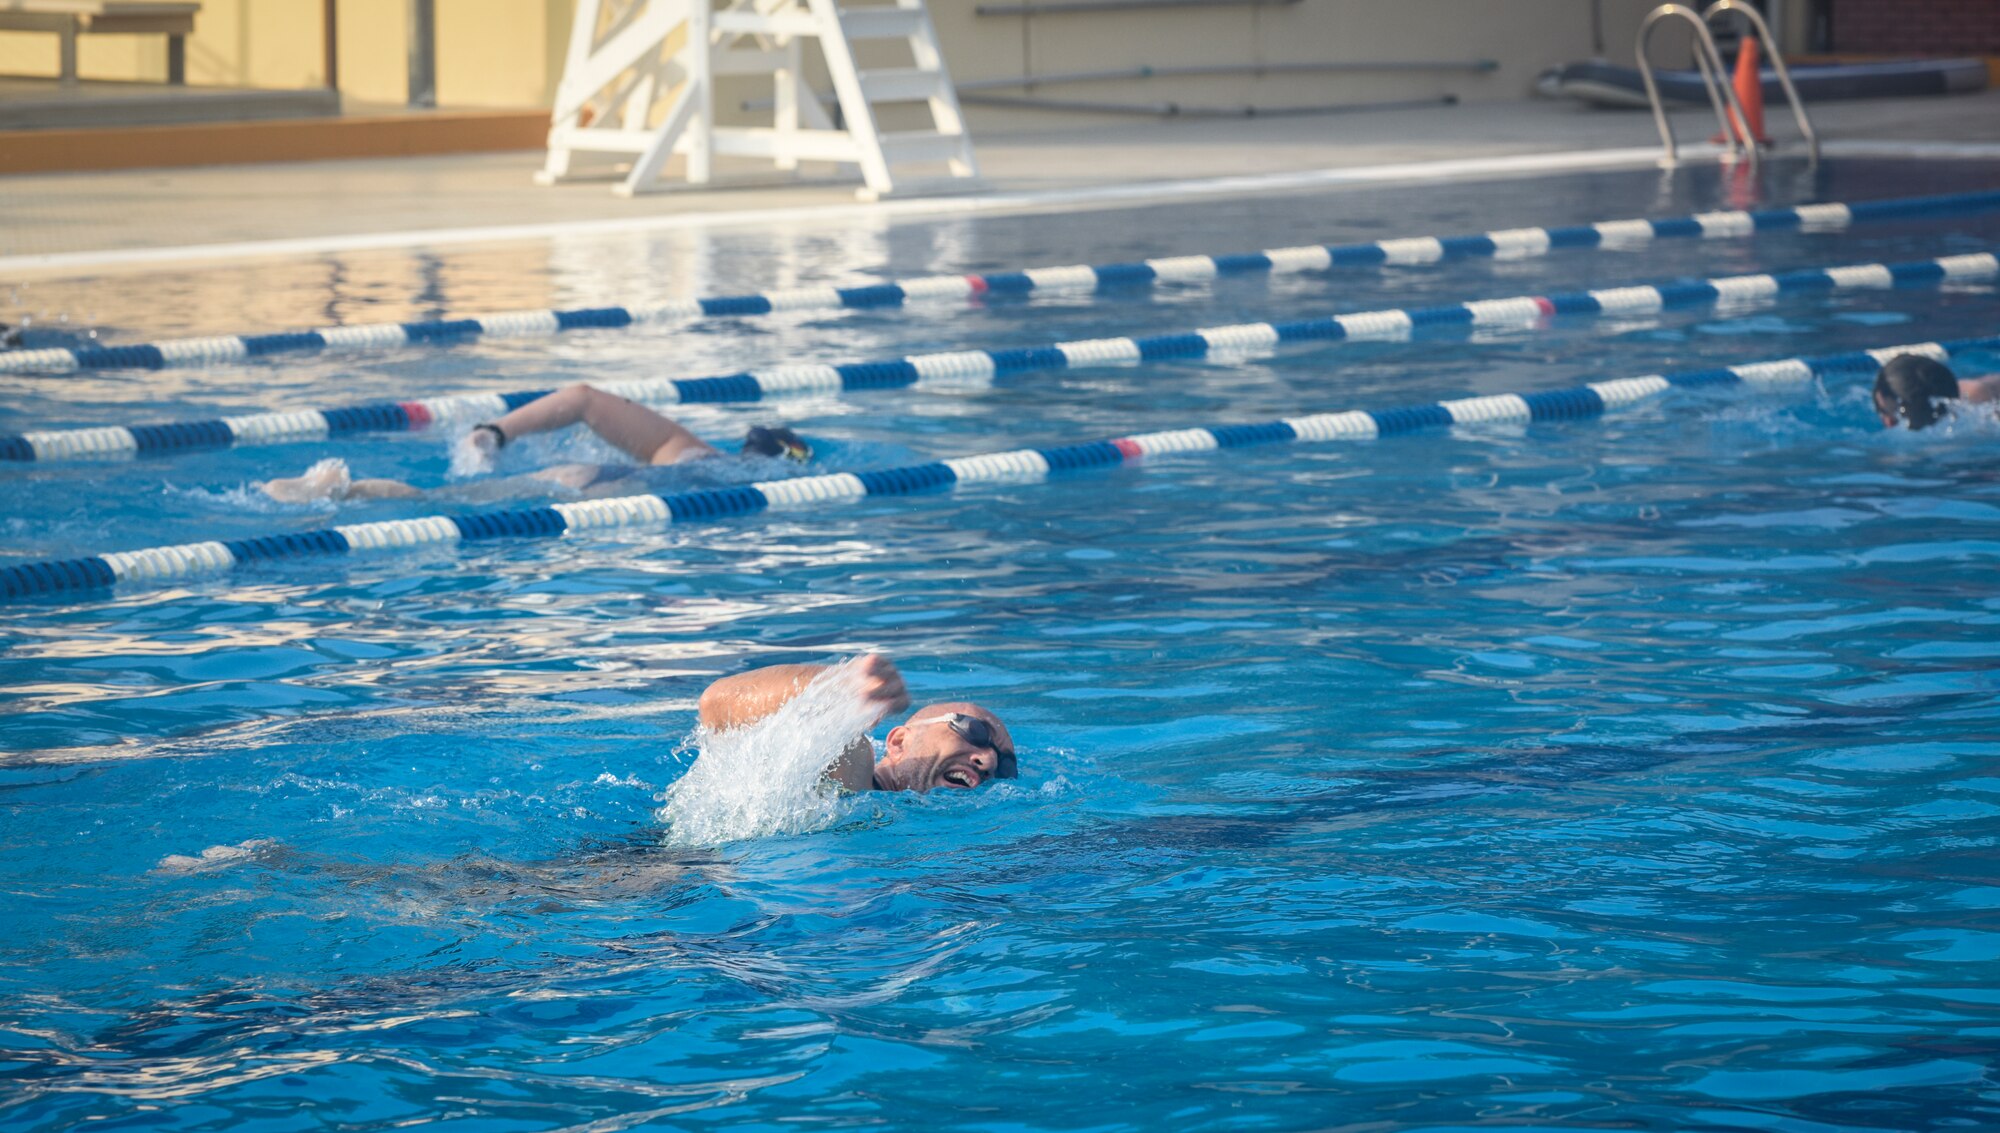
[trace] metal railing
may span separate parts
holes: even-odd
[[[1726,161],[1740,157],[1754,166],[1759,156],[1746,115],[1731,86],[1722,80],[1725,68],[1705,18],[1684,4],[1668,3],[1655,8],[1642,23],[1636,42],[1637,63],[1664,148],[1661,166],[1671,168],[1679,164],[1677,141],[1668,120],[1648,52],[1650,38],[1655,28],[1668,19],[1683,19],[1694,33],[1693,55],[1705,90],[1714,109],[1727,154]],[[1742,129],[1731,129],[1731,115]]]
[[[1793,111],[1796,123],[1807,146],[1810,161],[1816,165],[1819,158],[1819,142],[1769,26],[1761,13],[1743,0],[1715,0],[1703,13],[1704,24],[1712,24],[1718,15],[1736,14],[1744,17],[1759,40],[1773,67],[1782,89]]]

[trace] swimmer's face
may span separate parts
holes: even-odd
[[[1891,398],[1884,395],[1881,391],[1877,391],[1872,399],[1879,418],[1885,428],[1894,428],[1902,423],[1900,409]]]
[[[1014,773],[1014,748],[1012,738],[998,718],[977,705],[966,703],[929,705],[916,711],[909,722],[891,730],[887,737],[885,754],[875,770],[876,782],[888,790],[973,789],[996,778],[1011,778]]]

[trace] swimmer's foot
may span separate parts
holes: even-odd
[[[310,503],[326,501],[421,498],[422,491],[408,484],[391,479],[380,478],[353,480],[345,460],[330,457],[315,464],[299,477],[276,479],[257,485],[269,497],[282,503]]]
[[[300,476],[292,478],[281,478],[263,482],[257,486],[268,496],[277,502],[298,504],[345,499],[352,485],[351,475],[345,460],[338,458],[327,458],[316,463]]]

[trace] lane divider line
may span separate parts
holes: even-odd
[[[1280,275],[1354,268],[1425,265],[1465,258],[1517,259],[1545,255],[1556,249],[1629,248],[1662,239],[1733,239],[1773,230],[1836,231],[1863,223],[2000,210],[2000,190],[1747,211],[1716,212],[1656,220],[1632,219],[1550,228],[1527,228],[1445,237],[1406,237],[1359,244],[1292,247],[1225,255],[1179,255],[1125,263],[1062,266],[978,274],[923,277],[850,287],[818,286],[753,294],[564,310],[534,310],[249,335],[199,337],[120,345],[0,352],[0,374],[54,374],[101,370],[178,368],[230,364],[289,354],[374,352],[415,345],[452,346],[480,339],[552,336],[569,330],[619,328],[706,319],[760,316],[782,311],[903,307],[911,303],[962,302],[987,294],[1087,293],[1171,282],[1200,282],[1222,276]]]
[[[1085,366],[1268,351],[1280,343],[1409,339],[1417,328],[1530,327],[1556,315],[1641,314],[1714,303],[1763,301],[1780,294],[1923,286],[1990,280],[2000,275],[2000,259],[1991,253],[1972,253],[1897,264],[1870,264],[1476,301],[1415,309],[1374,311],[1297,321],[1212,327],[1133,338],[1110,338],[987,351],[973,350],[841,364],[796,364],[737,374],[689,379],[646,379],[600,383],[597,388],[649,405],[719,404],[897,389],[965,390],[990,387],[998,378]],[[106,426],[0,435],[0,462],[167,455],[244,445],[313,441],[364,433],[416,431],[495,418],[550,391],[522,390],[129,426]]]
[[[2000,349],[2000,336],[1952,342],[1911,344],[1841,354],[1609,380],[1558,390],[1474,397],[1382,410],[1321,413],[1257,423],[1174,429],[1049,448],[1013,450],[855,473],[837,473],[659,495],[646,494],[560,503],[522,509],[380,521],[232,540],[162,546],[0,567],[0,602],[102,590],[121,583],[152,584],[222,573],[257,562],[452,545],[508,538],[545,539],[596,531],[708,521],[867,497],[905,495],[978,483],[1038,481],[1060,472],[1106,467],[1154,456],[1275,443],[1373,439],[1440,427],[1584,420],[1645,401],[1672,389],[1739,387],[1757,389],[1796,386],[1833,374],[1867,373],[1899,354],[1922,354],[1945,362],[1962,351]]]

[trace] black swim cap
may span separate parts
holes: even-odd
[[[1879,370],[1873,388],[1873,397],[1878,408],[1894,407],[1897,416],[1906,422],[1912,430],[1923,429],[1935,423],[1941,415],[1938,402],[1957,399],[1959,395],[1958,379],[1948,367],[1928,357],[1905,353],[1892,359]]]
[[[812,455],[811,446],[789,428],[781,427],[752,426],[747,433],[741,450],[744,455],[783,456],[802,463],[810,460]]]

